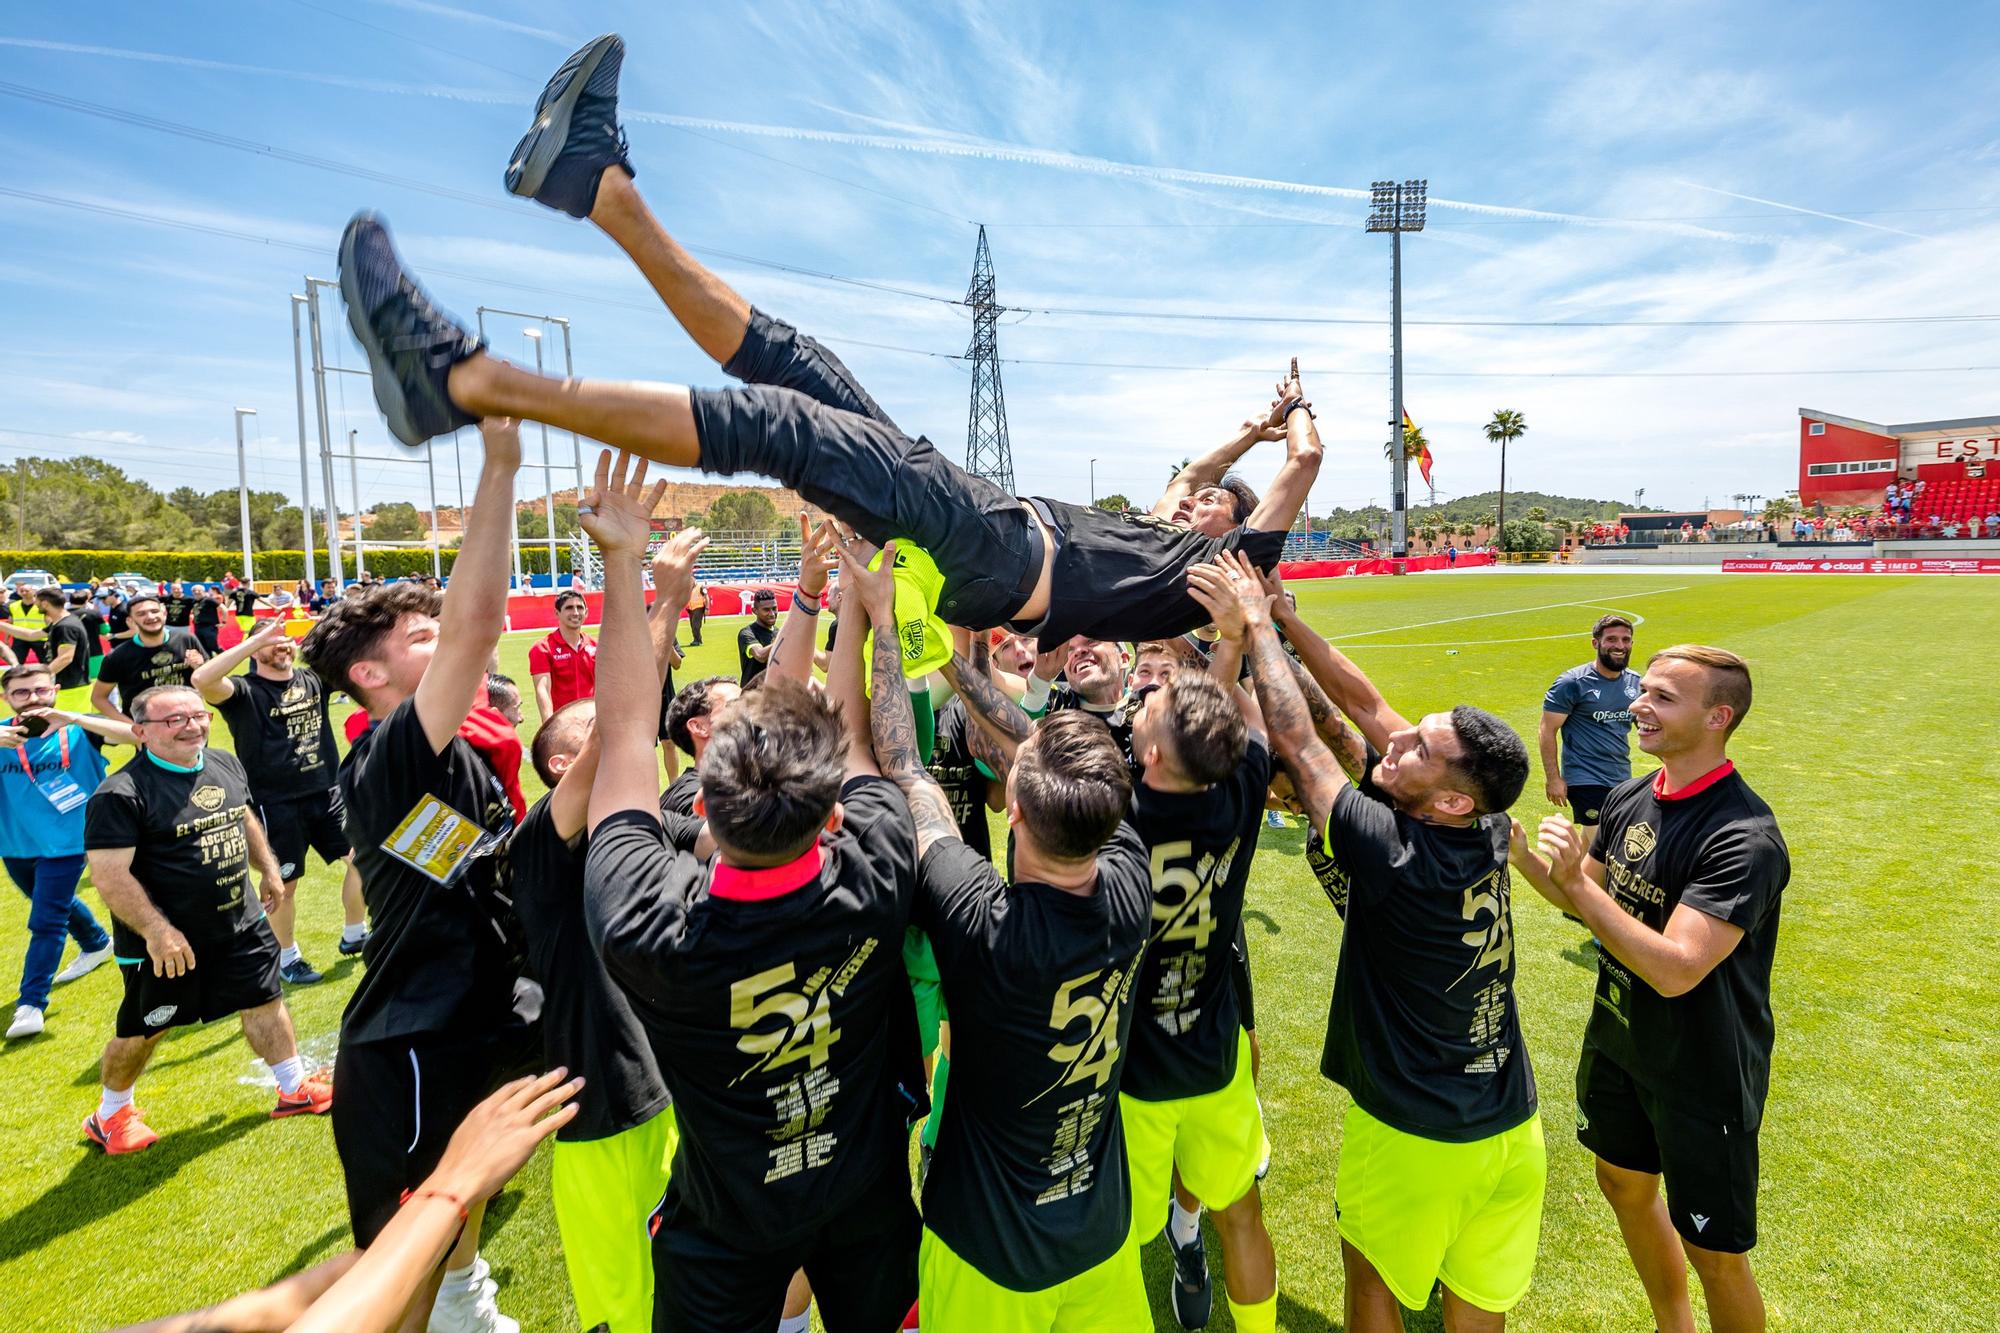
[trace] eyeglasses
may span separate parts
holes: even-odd
[[[55,686],[44,686],[42,687],[24,687],[8,690],[7,697],[11,700],[20,699],[55,698],[59,692]]]
[[[134,719],[134,725],[154,725],[163,726],[173,730],[179,730],[192,721],[205,725],[209,724],[213,715],[209,709],[188,713],[176,713],[148,719]]]

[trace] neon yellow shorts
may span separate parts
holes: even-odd
[[[552,1195],[565,1263],[580,1324],[587,1329],[607,1323],[612,1333],[648,1333],[652,1329],[654,1281],[650,1217],[663,1199],[679,1137],[675,1109],[669,1106],[644,1123],[605,1139],[555,1143],[552,1167]]]
[[[1035,1292],[1020,1292],[998,1285],[956,1254],[927,1226],[923,1232],[919,1255],[919,1318],[924,1333],[1137,1333],[1154,1327],[1141,1272],[1138,1247],[1131,1235],[1113,1256],[1071,1279]]]
[[[1496,1313],[1511,1310],[1530,1286],[1538,1242],[1547,1166],[1539,1114],[1509,1130],[1472,1142],[1448,1144],[1393,1129],[1351,1103],[1345,1117],[1335,1186],[1339,1235],[1363,1254],[1405,1308],[1423,1309],[1436,1279],[1473,1306]]]
[[[949,663],[953,650],[949,627],[935,614],[945,579],[928,553],[906,540],[898,540],[893,574],[895,585],[895,611],[901,643],[905,678],[919,679]],[[873,630],[864,641],[864,686],[871,688],[866,664],[872,662]],[[871,567],[879,566],[879,554]]]
[[[85,714],[94,712],[91,702],[93,690],[92,685],[87,684],[68,688],[59,691],[54,706],[61,711]]]
[[[1133,1193],[1135,1235],[1150,1236],[1165,1224],[1173,1169],[1178,1164],[1184,1185],[1213,1212],[1237,1203],[1251,1191],[1264,1152],[1261,1108],[1251,1079],[1248,1037],[1239,1030],[1236,1066],[1231,1081],[1219,1091],[1187,1098],[1149,1101],[1121,1093],[1120,1104]]]

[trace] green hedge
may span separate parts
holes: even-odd
[[[0,577],[23,568],[46,569],[65,582],[77,582],[118,573],[138,573],[156,580],[168,578],[218,582],[227,570],[241,574],[241,551],[180,551],[0,550]],[[432,566],[429,548],[385,548],[365,550],[367,569],[386,577],[431,573]],[[304,553],[299,550],[254,551],[254,570],[258,580],[293,582],[304,576]],[[522,561],[527,573],[546,573],[549,567],[547,545],[522,544]],[[324,578],[330,569],[326,551],[315,551],[315,573]],[[458,551],[447,547],[441,551],[442,569],[449,575]],[[557,562],[567,573],[569,553],[567,543],[558,543]],[[352,549],[344,550],[344,574],[353,577]]]

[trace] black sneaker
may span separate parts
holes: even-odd
[[[358,938],[350,941],[344,934],[338,942],[338,951],[341,956],[354,956],[362,953],[369,937],[369,932],[365,932]]]
[[[281,978],[285,983],[296,986],[312,985],[325,979],[302,955],[289,963],[282,964],[280,970]]]
[[[396,438],[412,448],[479,420],[452,403],[445,388],[449,368],[485,347],[484,341],[440,310],[405,272],[380,216],[366,211],[353,217],[343,235],[339,253],[339,283],[351,328],[368,357],[377,402]]]
[[[1176,1244],[1170,1224],[1162,1231],[1175,1261],[1171,1287],[1172,1304],[1177,1321],[1183,1329],[1199,1329],[1206,1326],[1212,1310],[1212,1294],[1204,1242],[1199,1232],[1187,1246]]]
[[[596,39],[571,56],[552,76],[538,101],[530,131],[516,144],[504,177],[509,191],[582,219],[590,216],[603,170],[617,164],[632,174],[627,143],[617,119],[617,88],[624,50],[622,38],[612,33]]]

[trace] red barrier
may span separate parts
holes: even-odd
[[[1930,557],[1926,558],[1867,558],[1786,560],[1726,559],[1720,564],[1723,572],[1740,573],[1943,574],[2000,574],[2000,559],[1975,557]]]
[[[1395,561],[1386,557],[1370,557],[1357,559],[1284,562],[1279,571],[1286,579],[1311,579],[1366,575],[1393,575]],[[1405,573],[1424,572],[1489,565],[1495,563],[1496,557],[1490,553],[1461,553],[1454,564],[1445,555],[1437,554],[1410,557],[1403,561]]]

